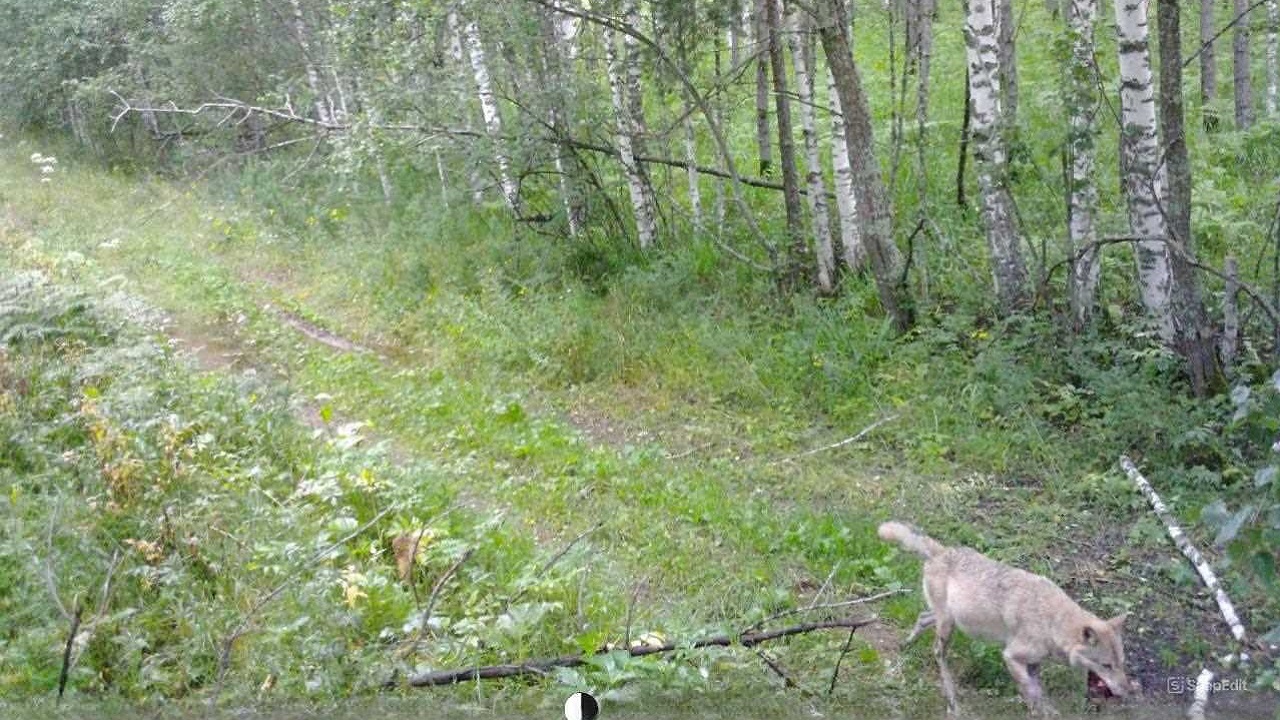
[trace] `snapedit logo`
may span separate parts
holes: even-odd
[[[1190,676],[1169,676],[1167,680],[1167,692],[1173,695],[1194,694],[1198,686],[1198,678]],[[1247,690],[1247,682],[1242,678],[1225,678],[1221,679],[1215,678],[1208,683],[1208,691],[1212,693],[1229,692],[1241,692]]]

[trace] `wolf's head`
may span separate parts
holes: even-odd
[[[1093,619],[1080,626],[1075,642],[1068,651],[1069,662],[1074,667],[1082,667],[1094,673],[1103,680],[1112,693],[1118,696],[1127,696],[1133,689],[1126,675],[1122,632],[1127,613],[1105,621]]]

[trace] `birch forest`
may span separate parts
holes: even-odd
[[[1051,579],[1100,618],[1130,613],[1125,638],[1134,702],[1170,712],[1272,717],[1280,685],[1280,1],[1236,0],[0,0],[0,490],[0,699],[0,715],[67,702],[87,716],[123,717],[152,702],[220,711],[314,700],[343,716],[470,713],[554,718],[572,692],[592,692],[609,714],[689,715],[709,702],[745,717],[942,715],[941,678],[929,642],[901,643],[924,603],[918,561],[877,539],[877,524],[894,518]],[[961,704],[985,713],[1041,677],[1010,679],[997,644],[951,644]],[[1077,663],[1046,670],[1045,693],[1070,714],[1120,701]]]

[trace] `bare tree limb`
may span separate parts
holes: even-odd
[[[769,464],[770,466],[792,461],[828,450],[835,449],[856,442],[864,437],[879,426],[899,418],[897,415],[890,415],[874,422],[856,434],[852,436],[831,444],[803,452],[795,455],[773,461]]]
[[[433,610],[444,587],[447,583],[457,572],[465,561],[469,559],[474,552],[474,548],[468,548],[437,580],[433,587],[425,609],[422,613],[419,632],[425,634],[429,628],[428,624]]]
[[[660,645],[639,645],[630,648],[613,650],[604,648],[591,655],[602,655],[617,651],[626,652],[633,658],[670,652],[683,648],[697,649],[711,647],[727,647],[737,645],[752,647],[774,639],[825,629],[846,628],[853,630],[877,622],[876,617],[853,619],[837,619],[803,624],[769,631],[728,635],[719,635],[701,639],[685,646],[671,641]],[[590,655],[575,654],[555,658],[529,661],[521,664],[507,664],[425,672],[410,677],[407,683],[413,687],[447,685],[468,681],[544,674],[558,667],[574,667],[586,664]]]
[[[1266,4],[1269,0],[1257,0],[1240,13],[1192,53],[1184,60],[1182,67],[1186,68],[1220,37],[1243,20],[1248,15],[1254,10]]]

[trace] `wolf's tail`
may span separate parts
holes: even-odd
[[[897,522],[887,522],[880,525],[878,531],[879,537],[885,540],[897,542],[907,549],[928,559],[945,551],[946,547],[924,534],[919,532],[904,524]]]

